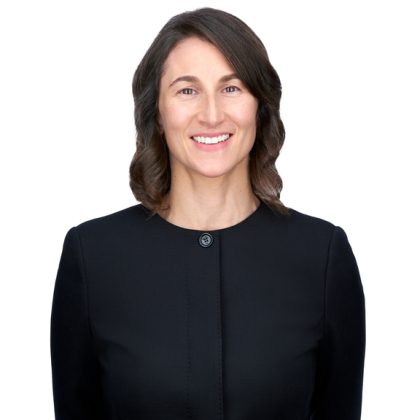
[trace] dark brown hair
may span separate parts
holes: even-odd
[[[171,50],[182,40],[189,37],[198,37],[211,43],[219,49],[254,96],[258,99],[257,124],[257,132],[254,145],[250,152],[249,171],[251,186],[255,195],[273,210],[285,215],[289,215],[289,209],[279,200],[283,184],[275,166],[275,162],[284,143],[285,131],[279,111],[282,90],[279,76],[271,64],[264,45],[254,32],[240,19],[224,11],[206,7],[182,13],[173,17],[166,23],[152,43],[135,71],[132,85],[135,107],[134,115],[137,134],[135,153],[130,164],[130,187],[136,199],[151,211],[151,217],[159,210],[164,208],[163,201],[171,186],[171,173],[168,147],[158,124],[158,106],[160,81],[164,64]]]

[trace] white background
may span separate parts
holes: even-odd
[[[71,226],[137,204],[128,185],[128,169],[135,147],[131,82],[136,66],[161,27],[172,15],[201,6],[219,7],[242,18],[262,39],[284,86],[281,113],[286,129],[286,140],[276,165],[285,185],[280,199],[289,207],[329,220],[345,229],[359,265],[366,297],[367,335],[363,405],[363,419],[420,419],[417,402],[420,394],[419,293],[419,171],[418,166],[420,75],[419,54],[420,24],[414,1],[279,1],[275,2],[211,1],[144,2],[138,1],[18,1],[0,2],[0,93],[1,267],[0,320],[1,324],[0,391],[0,419],[54,419],[49,346],[49,325],[53,288],[64,236]]]

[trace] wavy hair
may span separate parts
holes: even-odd
[[[274,211],[284,215],[290,215],[289,209],[281,202],[280,198],[283,182],[277,171],[275,163],[285,140],[285,129],[279,113],[282,88],[278,74],[271,64],[266,50],[260,39],[243,21],[231,14],[214,8],[205,7],[179,14],[173,17],[166,23],[152,43],[135,71],[132,86],[135,107],[134,112],[136,131],[136,149],[129,168],[130,181],[129,185],[136,199],[142,203],[153,215],[159,210],[168,208],[163,207],[164,199],[171,186],[171,173],[169,152],[164,136],[161,132],[158,120],[159,111],[158,107],[160,80],[166,59],[173,48],[182,40],[189,37],[198,37],[211,43],[218,48],[250,91],[258,101],[258,108],[256,118],[256,136],[254,144],[249,154],[249,173],[251,185],[254,194]]]

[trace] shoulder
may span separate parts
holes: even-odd
[[[295,255],[301,258],[306,258],[305,263],[320,261],[327,262],[332,249],[334,255],[350,255],[351,247],[345,230],[331,221],[316,215],[305,213],[289,207],[290,216],[273,216],[274,222],[270,221],[270,229],[266,229],[270,238],[270,243],[288,254],[293,259]]]
[[[80,236],[87,238],[95,238],[96,242],[107,239],[126,237],[136,231],[142,223],[147,217],[146,209],[140,204],[136,204],[122,209],[80,222],[75,228],[78,232]]]
[[[279,225],[285,226],[290,232],[299,237],[306,236],[330,236],[337,227],[333,222],[317,215],[310,214],[303,212],[291,207],[289,207],[290,216],[277,216],[276,218],[280,221]]]
[[[331,221],[316,215],[305,213],[289,206],[289,210],[291,214],[289,218],[290,222],[298,225],[305,226],[309,226],[325,228],[330,229],[336,225]]]
[[[298,242],[301,244],[305,244],[315,250],[315,248],[320,247],[347,249],[351,248],[346,230],[332,221],[321,217],[305,213],[289,207],[291,215],[286,218],[286,222],[284,223],[287,227],[287,239],[293,242]]]

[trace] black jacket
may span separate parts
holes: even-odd
[[[205,232],[176,226],[156,215],[148,219],[145,207],[139,204],[105,216],[86,221],[70,229],[65,237],[54,290],[51,318],[51,360],[56,420],[359,420],[361,411],[365,344],[365,299],[357,264],[344,229],[327,221],[291,209],[291,217],[276,215],[263,201],[257,210],[240,223],[227,228]]]

